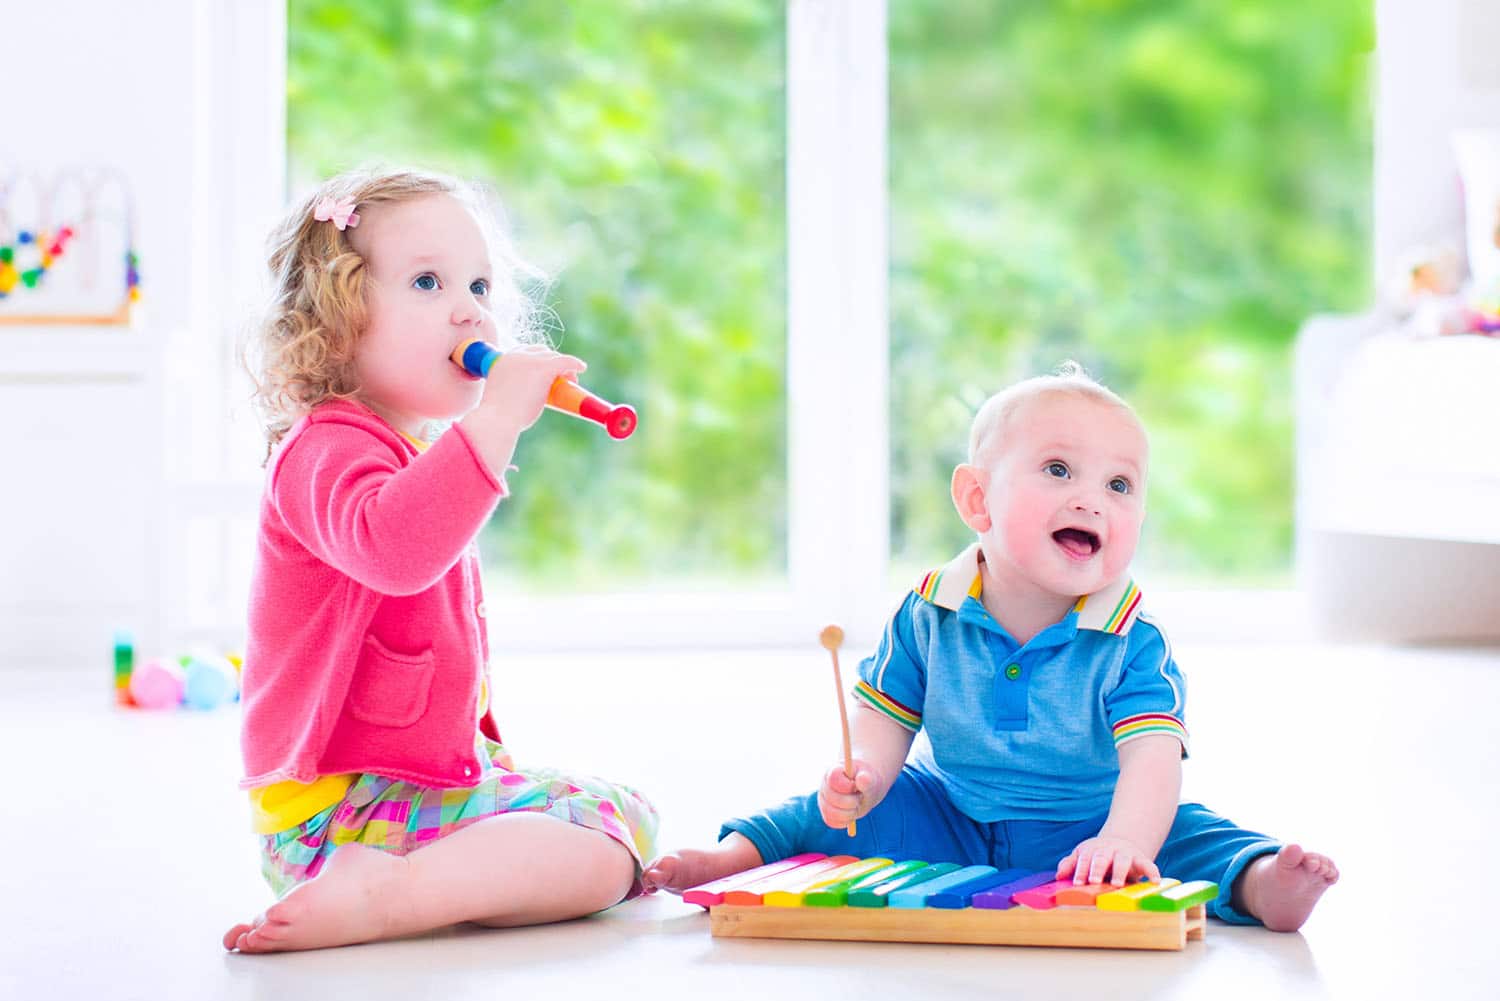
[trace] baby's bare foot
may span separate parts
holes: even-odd
[[[661,856],[649,864],[643,872],[642,881],[647,893],[661,890],[680,895],[683,891],[762,864],[762,859],[751,841],[736,833],[732,833],[710,850],[687,849]]]
[[[1339,873],[1332,860],[1323,855],[1306,852],[1297,844],[1287,844],[1274,856],[1264,856],[1254,862],[1246,869],[1242,882],[1245,909],[1259,919],[1268,930],[1294,932],[1304,924],[1321,895],[1339,879]]]
[[[647,893],[662,890],[679,895],[685,890],[731,874],[741,870],[727,864],[723,855],[715,849],[707,851],[692,849],[686,849],[664,855],[651,862],[643,874],[642,880]]]
[[[403,920],[403,897],[397,885],[408,867],[405,859],[367,846],[352,844],[339,847],[318,876],[296,887],[249,924],[237,924],[222,937],[226,949],[249,953],[315,949],[392,937],[416,930]]]

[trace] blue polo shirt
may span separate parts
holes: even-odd
[[[1068,614],[1021,646],[982,606],[977,542],[943,568],[926,575],[888,623],[876,654],[861,662],[854,696],[917,734],[908,763],[940,781],[957,807],[976,821],[1086,819],[1108,812],[1119,770],[1117,748],[1127,741],[1151,734],[1172,734],[1187,749],[1184,709],[1185,684],[1163,630],[1140,612],[1140,591],[1128,578],[1105,590],[1079,599]]]

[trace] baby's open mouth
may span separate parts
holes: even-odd
[[[1087,558],[1097,553],[1100,547],[1100,540],[1098,534],[1075,528],[1066,528],[1052,533],[1053,540],[1069,555],[1081,559]]]

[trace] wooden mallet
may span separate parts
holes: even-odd
[[[846,776],[852,779],[854,775],[851,762],[852,754],[848,719],[838,657],[838,651],[844,639],[843,629],[836,625],[829,625],[820,632],[820,641],[823,647],[829,651],[832,659],[834,677],[842,731],[844,771]],[[857,821],[851,820],[847,826],[847,832],[850,837],[856,836]]]

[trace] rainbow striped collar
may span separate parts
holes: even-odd
[[[1097,592],[1079,598],[1073,609],[1077,616],[1076,627],[1120,635],[1128,633],[1140,611],[1142,593],[1131,577],[1125,577],[1114,584]],[[968,598],[980,600],[982,581],[978,568],[979,545],[976,541],[945,566],[925,574],[914,589],[923,600],[956,612]]]

